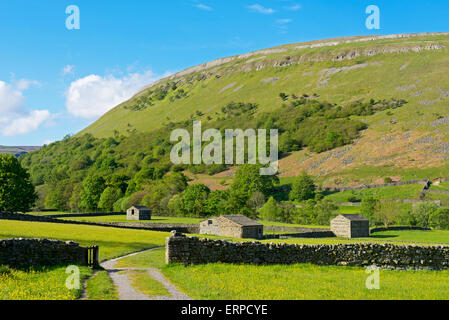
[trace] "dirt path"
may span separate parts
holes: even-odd
[[[80,298],[78,299],[83,300],[89,300],[89,295],[87,293],[87,282],[91,279],[97,276],[98,275],[98,271],[94,271],[91,276],[86,279],[85,280],[83,284],[83,292]]]
[[[179,291],[179,289],[168,281],[165,277],[158,269],[152,268],[115,268],[116,263],[121,259],[139,254],[145,252],[160,249],[160,247],[135,253],[121,257],[104,262],[100,264],[107,272],[116,286],[119,293],[119,299],[122,300],[191,300],[191,298]],[[172,296],[149,296],[137,291],[132,287],[131,282],[128,278],[126,271],[132,271],[135,270],[143,270],[147,271],[149,276],[163,285]]]

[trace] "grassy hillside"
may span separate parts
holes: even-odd
[[[120,196],[128,198],[126,204],[142,202],[142,191],[166,189],[167,201],[182,190],[179,184],[173,189],[165,187],[173,182],[157,182],[166,174],[182,171],[190,178],[189,184],[201,182],[213,190],[226,190],[232,182],[236,168],[221,165],[201,166],[174,166],[168,158],[173,144],[170,140],[171,131],[178,128],[188,128],[191,132],[193,120],[202,120],[204,130],[208,128],[278,128],[280,132],[280,150],[282,157],[279,164],[281,184],[287,185],[304,170],[316,177],[317,183],[325,187],[382,183],[387,176],[395,181],[449,176],[449,165],[447,159],[449,152],[449,112],[447,106],[449,102],[449,33],[371,37],[358,37],[318,41],[304,44],[293,44],[218,60],[185,70],[150,86],[128,101],[113,109],[96,122],[75,136],[52,144],[22,157],[21,164],[30,170],[32,180],[40,196],[39,209],[48,207],[64,210],[79,210],[81,202],[80,195],[87,177],[98,174],[105,180],[100,189],[111,187],[107,199],[117,199],[116,190],[121,189]],[[165,198],[157,195],[151,202]]]
[[[90,133],[97,137],[109,137],[116,130],[125,135],[150,131],[169,123],[195,118],[204,120],[217,118],[222,107],[232,101],[258,103],[258,113],[275,110],[284,102],[278,98],[281,92],[290,95],[316,94],[323,100],[339,104],[348,104],[355,101],[369,99],[403,99],[409,102],[405,107],[394,111],[388,110],[369,116],[354,116],[350,117],[366,123],[369,127],[355,144],[317,155],[306,149],[292,154],[281,161],[282,176],[293,176],[305,169],[315,175],[328,177],[327,184],[356,183],[359,178],[371,180],[377,176],[367,168],[378,167],[382,175],[394,175],[397,168],[401,168],[399,175],[414,177],[416,169],[434,168],[444,166],[449,151],[447,135],[449,120],[446,106],[449,102],[448,55],[449,36],[445,34],[435,35],[411,35],[402,37],[356,38],[329,40],[305,44],[293,44],[225,59],[189,69],[157,83],[141,92],[130,100],[116,107],[79,134]]]

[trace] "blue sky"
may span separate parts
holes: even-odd
[[[75,133],[87,126],[116,104],[128,98],[140,88],[165,75],[214,59],[279,45],[341,36],[404,33],[449,31],[449,4],[448,0],[423,1],[397,0],[379,1],[273,0],[269,1],[223,0],[179,0],[169,1],[147,0],[108,1],[104,0],[27,0],[1,0],[0,5],[0,145],[37,145],[62,139],[66,134]],[[380,8],[381,30],[368,30],[365,25],[367,5],[376,5]],[[80,30],[66,29],[66,8],[71,4],[80,8]]]

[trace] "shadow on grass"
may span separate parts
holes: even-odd
[[[370,238],[385,239],[392,238],[396,238],[399,236],[397,235],[370,235]]]

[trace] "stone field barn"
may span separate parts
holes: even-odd
[[[151,209],[148,208],[144,206],[133,206],[127,210],[127,220],[151,220]]]
[[[365,237],[369,237],[370,234],[369,221],[361,216],[356,214],[343,214],[338,216],[331,221],[331,230],[337,237],[354,238]]]
[[[222,236],[236,238],[246,238],[261,239],[263,236],[263,225],[262,225],[251,219],[242,215],[229,215],[225,216],[222,216],[211,218],[207,220],[200,222],[200,234],[205,234]]]

